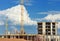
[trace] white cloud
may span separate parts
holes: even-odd
[[[38,12],[38,14],[60,14],[60,11],[48,11],[46,12]]]
[[[20,19],[21,21],[21,6],[23,7],[24,11],[23,15],[24,13],[24,18],[23,16],[24,20],[24,24],[27,25],[36,25],[38,23],[35,21],[31,20],[31,18],[30,18],[28,13],[25,7],[21,5],[18,5],[16,6],[2,11],[0,11],[0,16],[2,14],[9,17],[7,18],[10,20],[15,24],[20,24],[21,23]]]
[[[53,14],[55,15],[50,14],[49,15],[44,18],[44,19],[53,21],[53,22],[57,20],[60,20],[60,14]]]
[[[52,22],[58,22],[58,28],[60,28],[60,12],[57,13],[59,14],[54,14],[52,13],[47,15],[47,16],[41,19],[45,20],[48,21],[48,20]]]
[[[41,12],[37,14],[47,14],[47,16],[45,16],[45,17],[41,19],[41,21],[44,20],[48,20],[54,22],[55,21],[59,21],[60,19],[60,11],[49,11],[45,12]]]

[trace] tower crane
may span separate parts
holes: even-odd
[[[21,0],[21,25],[20,34],[25,34],[24,27],[24,13],[23,15],[24,11],[24,7],[23,9],[24,4],[24,0]]]
[[[6,28],[6,32],[4,33],[6,33],[6,37],[7,39],[8,31],[8,17],[6,17],[6,26],[5,24]]]

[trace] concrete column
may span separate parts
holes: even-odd
[[[18,38],[19,40],[19,36],[18,34]]]
[[[1,37],[4,38],[4,36]]]
[[[51,36],[49,36],[49,41],[51,41]]]
[[[28,41],[28,37],[27,35],[27,39]]]
[[[57,40],[60,41],[59,38],[60,40],[59,36],[56,36],[56,40],[57,41]]]
[[[13,36],[9,37],[13,39]]]
[[[57,36],[57,32],[58,22],[57,24],[56,22],[55,27],[56,32],[55,32]]]
[[[15,36],[14,37],[15,39]]]
[[[56,38],[56,41],[58,40],[57,36]]]
[[[52,34],[52,21],[51,23],[51,36]]]
[[[46,41],[46,35],[43,37],[45,39],[42,41]]]
[[[43,35],[45,35],[45,23],[44,21],[42,26],[43,26],[42,30],[43,28]]]
[[[29,40],[29,36],[27,36],[27,40]]]

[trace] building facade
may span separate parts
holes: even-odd
[[[38,34],[40,35],[44,35],[44,41],[60,41],[59,38],[60,40],[60,36],[57,35],[57,22],[38,22]]]
[[[10,34],[4,35],[0,35],[0,38],[10,38],[8,39],[12,38],[15,39],[13,38],[22,39],[23,39],[31,41],[60,41],[60,36],[58,35],[57,34],[57,22],[38,22],[37,24],[38,28],[37,26],[38,34]]]
[[[57,35],[57,23],[55,22],[38,22],[38,34],[45,35]]]

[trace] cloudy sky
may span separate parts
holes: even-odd
[[[24,13],[24,24],[25,32],[28,34],[37,34],[37,22],[48,22],[46,21],[54,22],[58,22],[58,34],[60,34],[60,25],[59,27],[60,23],[60,0],[24,0],[24,7],[23,5]],[[0,0],[0,34],[5,34],[6,28],[5,26],[7,17],[8,17],[8,28],[9,32],[13,33],[15,31],[19,31],[20,33],[20,26],[21,20],[20,22],[21,18],[21,9],[20,0]]]

